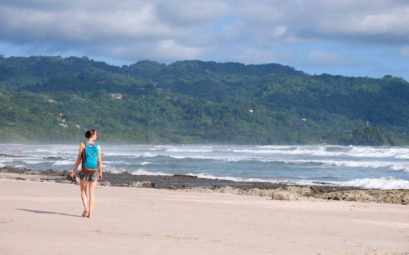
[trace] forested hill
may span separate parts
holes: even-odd
[[[280,64],[251,65],[195,61],[179,61],[168,65],[150,61],[142,61],[133,65],[118,67],[85,58],[38,57],[20,58],[14,57],[8,58],[0,57],[0,142],[76,142],[83,139],[83,130],[93,127],[99,131],[101,141],[113,143],[228,143],[267,144],[310,144],[314,143],[383,145],[390,144],[409,144],[409,84],[405,80],[389,76],[379,79],[364,77],[350,77],[327,75],[311,75]]]

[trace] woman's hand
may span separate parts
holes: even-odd
[[[99,172],[98,175],[98,179],[101,180],[102,180],[102,172]]]

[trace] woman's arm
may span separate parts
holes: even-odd
[[[85,148],[85,144],[81,142],[79,152],[73,169],[70,175],[72,177],[74,177],[78,168],[79,164],[81,163],[82,157],[83,152]]]
[[[102,178],[102,162],[101,153],[101,149],[100,145],[97,146],[98,150],[98,170],[99,180],[103,179]]]

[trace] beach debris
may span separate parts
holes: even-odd
[[[98,183],[100,186],[111,186],[111,183],[108,181],[102,181]]]
[[[272,197],[273,200],[289,200],[288,194],[284,194],[280,192],[273,192]]]
[[[120,186],[124,187],[141,188],[155,188],[156,186],[156,184],[148,181],[140,181],[142,182],[137,181],[137,182],[126,183],[122,183]]]
[[[28,170],[30,171],[25,171],[24,174],[27,175],[37,175],[41,174],[40,171],[34,170]]]

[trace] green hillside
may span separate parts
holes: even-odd
[[[316,143],[386,145],[391,144],[409,144],[409,84],[405,80],[389,76],[379,79],[364,77],[357,78],[328,75],[310,75],[287,66],[277,64],[253,65],[196,61],[179,61],[168,65],[150,61],[142,61],[133,65],[118,67],[85,58],[38,57],[20,58],[0,58],[0,142],[77,142],[83,138],[83,131],[88,128],[98,129],[101,141],[113,143],[230,143],[265,144],[309,144]]]

